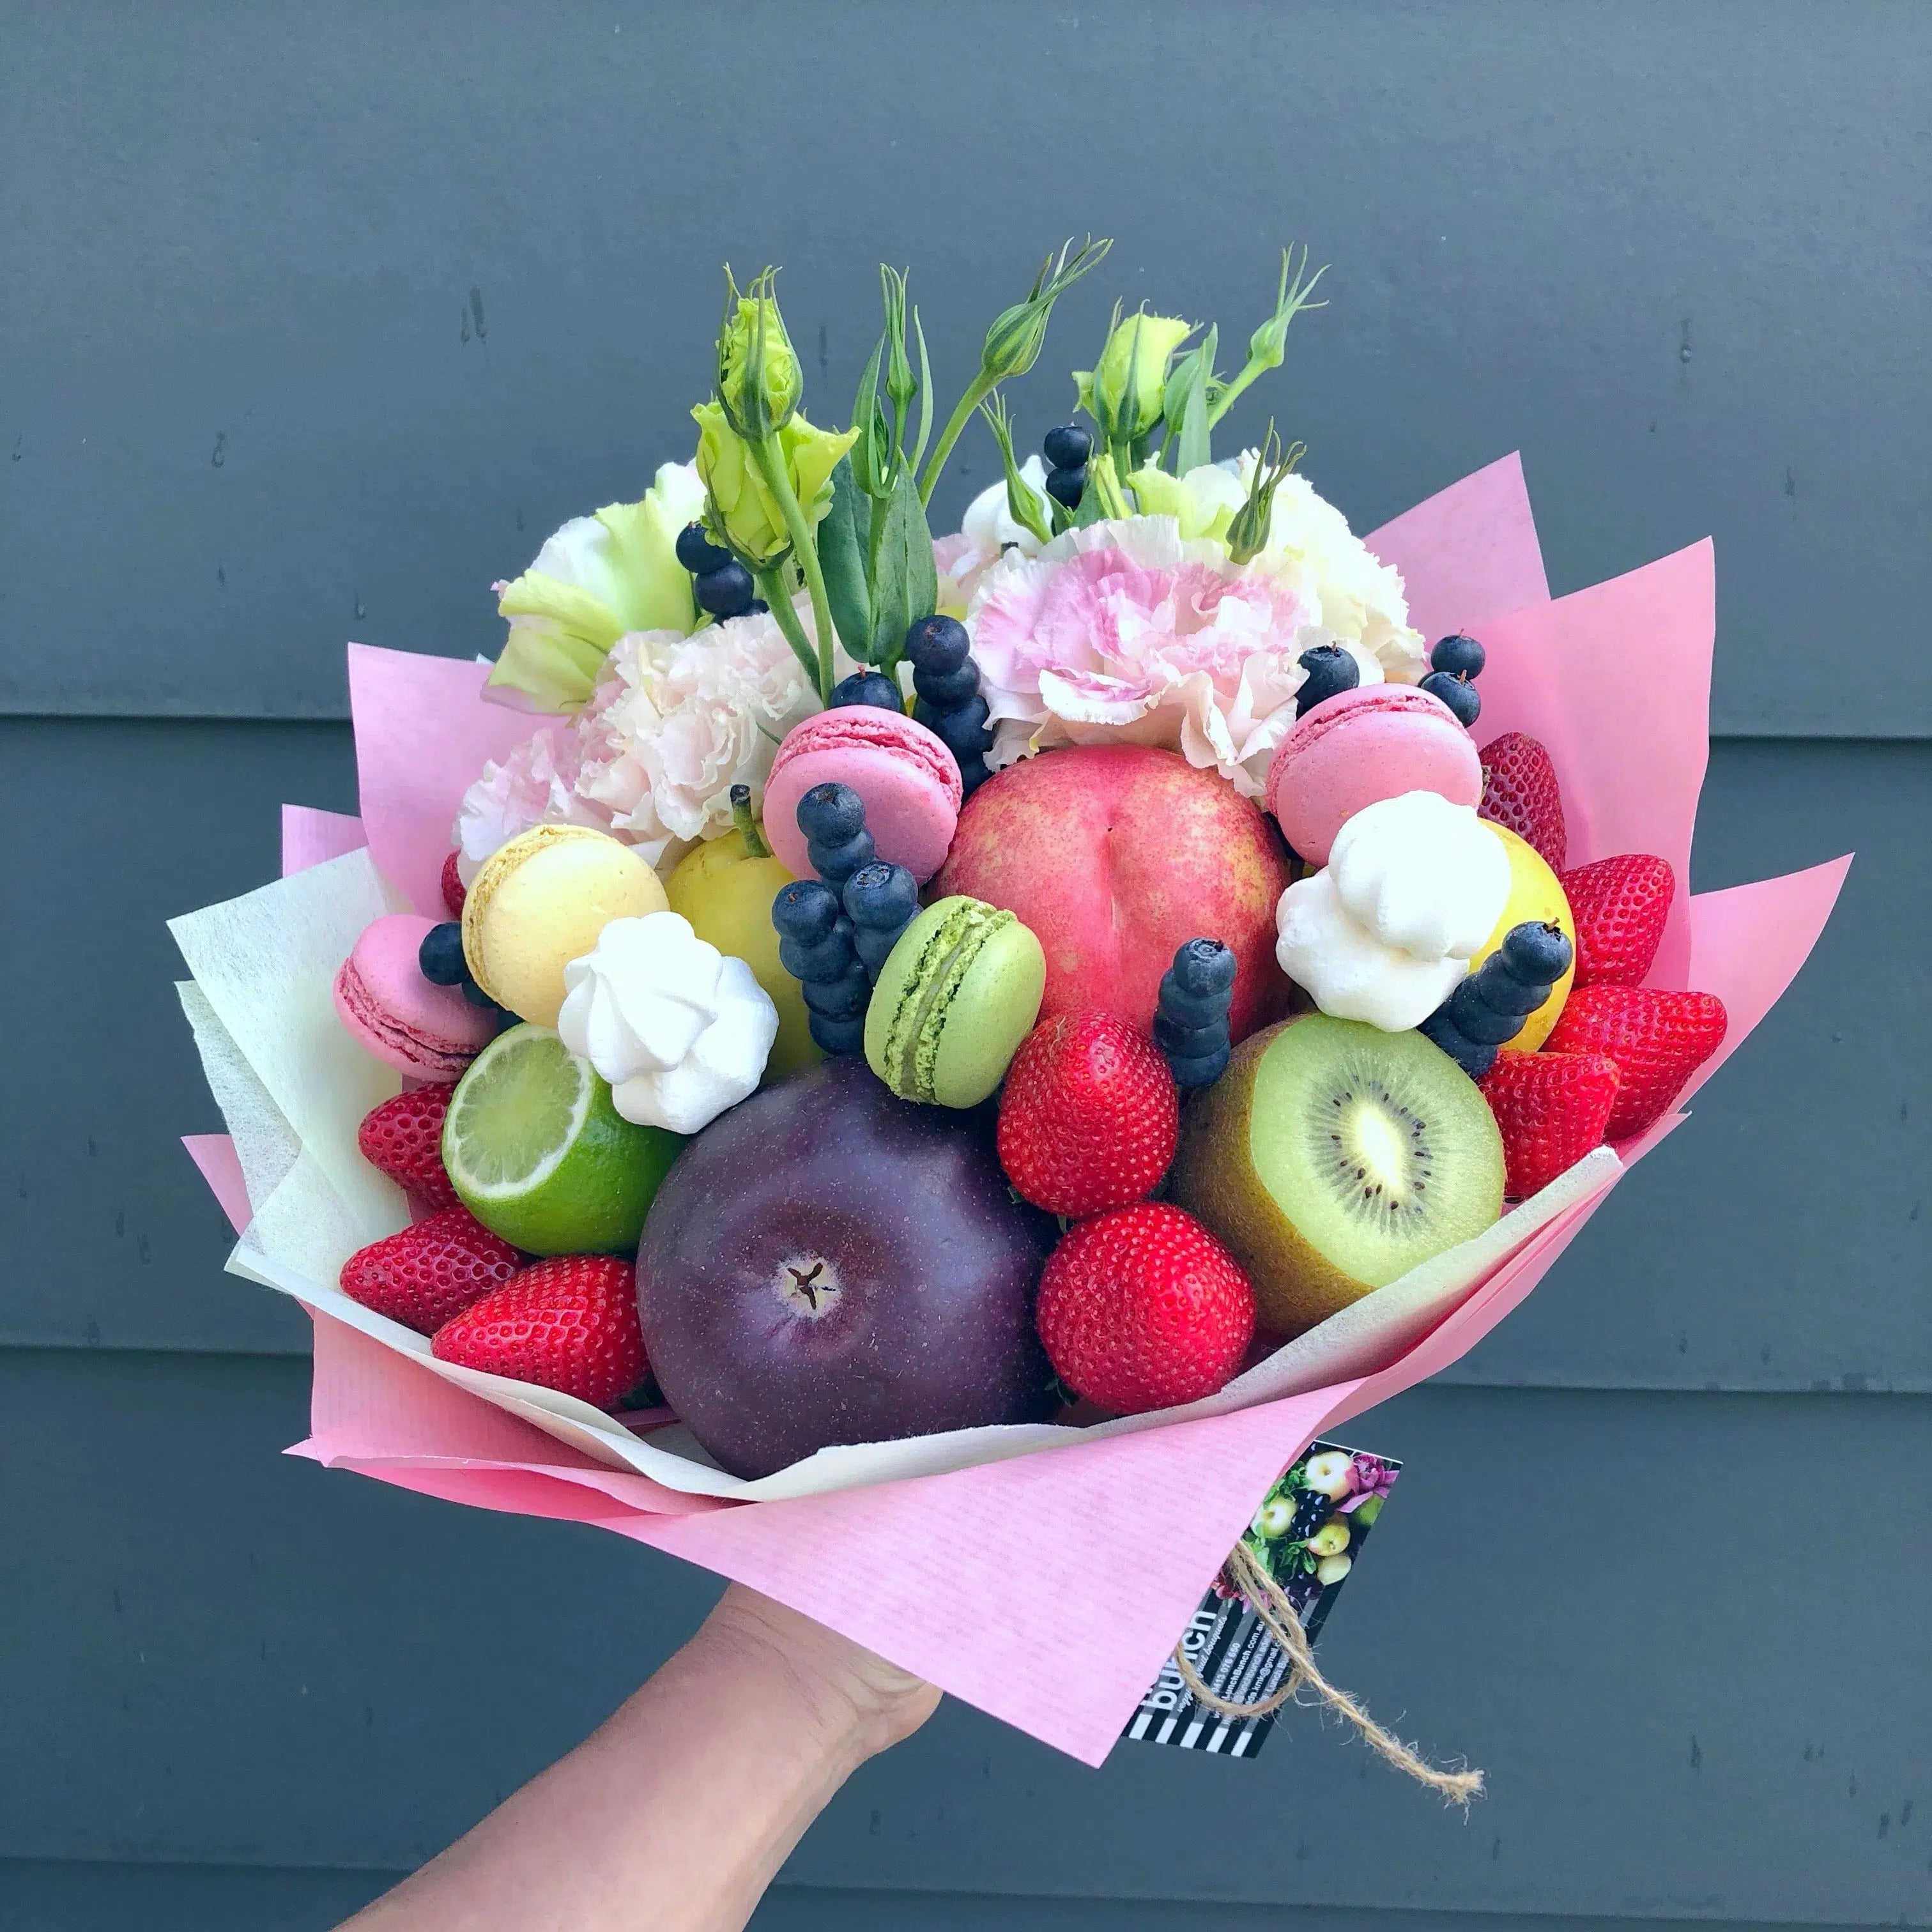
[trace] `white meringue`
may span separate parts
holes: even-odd
[[[1511,874],[1504,848],[1471,807],[1456,805],[1433,790],[1414,790],[1369,805],[1346,822],[1332,843],[1328,863],[1341,905],[1382,942],[1431,961],[1454,955],[1466,960],[1484,943],[1508,900]]]
[[[1447,998],[1503,914],[1511,889],[1509,864],[1502,843],[1468,807],[1455,806],[1435,794],[1418,791],[1376,803],[1349,819],[1336,836],[1328,867],[1288,887],[1277,905],[1277,959],[1288,976],[1308,991],[1323,1012],[1396,1032],[1415,1027]]]
[[[700,939],[682,915],[665,910],[605,925],[592,951],[564,967],[566,994],[556,1029],[567,1049],[589,1062],[610,1086],[616,1111],[627,1120],[691,1135],[754,1090],[762,1075],[779,1024],[776,1006],[746,964]]]

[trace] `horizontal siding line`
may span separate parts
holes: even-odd
[[[1005,1913],[1026,1906],[1068,1907],[1210,1909],[1230,1924],[1286,1926],[1317,1919],[1324,1926],[1405,1924],[1417,1932],[1432,1924],[1471,1922],[1503,1928],[1580,1921],[1596,1928],[1696,1927],[1699,1932],[1756,1932],[1775,1926],[1779,1932],[1884,1932],[1904,1922],[1739,1919],[1603,1912],[1590,1910],[1514,1911],[1498,1906],[1365,1906],[1258,1904],[1179,1894],[994,1892],[820,1882],[783,1877],[768,1887],[767,1894],[802,1894],[829,1905],[842,1899],[870,1906],[886,1900],[904,1900],[910,1910],[942,1901],[970,1906],[982,1904]],[[392,1867],[348,1862],[256,1864],[183,1858],[17,1857],[0,1854],[0,1892],[9,1870],[48,1870],[188,1872],[254,1878],[347,1874],[397,1884],[410,1873]]]
[[[350,722],[348,711],[278,713],[145,709],[109,710],[10,706],[0,701],[0,722],[102,724],[140,722],[171,724],[302,725],[346,725]],[[1710,734],[1712,741],[1723,742],[1916,744],[1932,742],[1932,725],[1912,724],[1894,729],[1832,730],[1714,726]]]
[[[1658,1381],[1592,1381],[1549,1378],[1496,1381],[1448,1378],[1438,1375],[1416,1386],[1483,1392],[1705,1397],[1712,1396],[1768,1400],[1864,1399],[1880,1396],[1910,1401],[1932,1399],[1932,1384],[1879,1384],[1867,1376],[1815,1380],[1805,1387],[1764,1388],[1708,1382],[1695,1385]],[[118,1342],[92,1343],[61,1336],[0,1334],[0,1358],[43,1354],[98,1359],[164,1358],[197,1361],[308,1363],[308,1353],[280,1349]]]

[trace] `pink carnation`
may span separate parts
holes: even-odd
[[[452,836],[458,850],[458,870],[466,885],[484,860],[502,844],[540,823],[573,823],[610,830],[610,812],[578,794],[576,788],[582,765],[582,744],[573,722],[545,725],[499,761],[490,762],[464,794]]]
[[[1172,518],[1140,517],[1067,532],[1032,560],[1011,553],[986,575],[970,610],[974,650],[997,735],[988,765],[997,768],[1052,745],[1116,740],[1178,748],[1193,765],[1216,768],[1247,796],[1258,796],[1273,749],[1294,718],[1294,695],[1306,675],[1297,661],[1316,619],[1293,584],[1267,569],[1234,565],[1219,544],[1184,542]],[[1379,679],[1380,668],[1365,662],[1364,679]]]

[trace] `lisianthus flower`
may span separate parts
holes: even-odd
[[[458,852],[458,871],[466,886],[484,862],[500,845],[538,824],[579,823],[605,831],[610,829],[610,812],[577,793],[582,748],[575,722],[568,720],[544,726],[501,760],[489,762],[464,794],[452,837]]]
[[[588,700],[611,646],[628,631],[665,629],[686,634],[699,620],[689,574],[676,561],[674,548],[681,529],[703,513],[706,493],[694,465],[666,464],[641,501],[610,506],[566,524],[545,542],[531,566],[514,580],[495,585],[500,614],[510,621],[509,635],[486,687],[493,699],[515,707],[546,712],[572,712]]]
[[[758,808],[777,745],[794,724],[820,707],[818,697],[774,617],[760,611],[716,624],[688,638],[668,631],[634,633],[620,640],[579,724],[581,764],[576,783],[579,796],[608,813],[610,829],[660,868],[682,856],[692,842],[731,829],[730,787],[748,784]],[[814,631],[809,605],[801,598],[798,617],[808,638]],[[834,668],[841,676],[856,667],[839,652]]]
[[[1307,674],[1297,662],[1316,616],[1282,572],[1232,562],[1224,545],[1184,539],[1172,517],[1139,516],[1066,532],[1033,558],[1011,551],[983,578],[968,621],[996,740],[986,763],[995,770],[1053,745],[1119,741],[1177,748],[1195,765],[1216,770],[1246,796],[1260,796],[1272,751],[1294,719],[1294,696]],[[1380,678],[1372,658],[1364,664],[1365,680]]]
[[[935,566],[940,579],[938,608],[946,614],[963,615],[986,572],[1010,550],[1027,557],[1037,556],[1042,548],[1040,538],[1010,515],[1006,484],[1003,478],[978,494],[967,509],[959,532],[934,540]],[[1021,475],[1044,502],[1046,470],[1040,455],[1034,453],[1021,465]]]
[[[1288,580],[1313,614],[1304,646],[1336,642],[1372,656],[1389,680],[1415,682],[1427,670],[1424,640],[1410,623],[1400,572],[1381,562],[1351,530],[1342,513],[1318,494],[1304,477],[1290,473],[1276,490],[1267,542],[1253,562]],[[1183,537],[1225,543],[1231,526],[1246,496],[1259,457],[1252,448],[1228,464],[1201,466],[1178,478],[1148,468],[1129,478],[1142,512],[1175,517]]]
[[[725,537],[740,555],[758,564],[774,562],[792,548],[792,540],[780,506],[750,448],[734,430],[723,408],[714,401],[694,407],[691,413],[700,427],[696,467],[723,522]],[[790,484],[808,527],[815,527],[830,509],[834,494],[832,472],[857,439],[856,430],[836,432],[820,429],[796,412],[775,433]]]

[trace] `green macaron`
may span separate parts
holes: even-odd
[[[1017,1049],[1036,1023],[1045,986],[1046,963],[1040,940],[1012,913],[969,897],[952,896],[934,902],[911,921],[888,956],[873,991],[866,1020],[865,1046],[868,1063],[880,1079],[900,1098],[962,1108],[977,1105],[994,1091]]]

